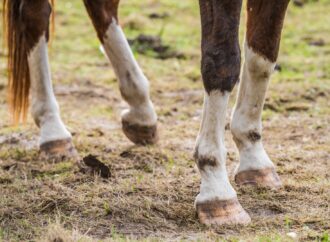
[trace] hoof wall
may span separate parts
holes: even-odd
[[[251,218],[247,213],[242,207],[237,199],[237,198],[229,200],[219,200],[217,199],[196,204],[196,208],[199,219],[202,224],[209,225],[246,225],[251,222]]]
[[[250,185],[266,187],[277,189],[281,187],[282,185],[281,181],[279,177],[274,168],[265,168],[267,169],[253,170],[248,170],[240,172],[235,175],[235,180],[236,184],[240,186],[245,185]]]
[[[75,157],[78,155],[76,149],[75,149],[71,138],[67,138],[69,139],[51,141],[44,143],[40,145],[40,150],[41,156],[46,158],[53,159],[62,159],[66,157]]]
[[[144,126],[137,124],[131,124],[126,121],[122,121],[122,128],[124,133],[133,143],[142,145],[153,144],[157,143],[158,139],[157,124],[156,125],[148,126]]]

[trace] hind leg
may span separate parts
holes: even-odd
[[[263,146],[261,138],[261,114],[270,77],[274,69],[278,53],[282,27],[286,10],[289,0],[249,0],[247,8],[248,15],[247,30],[245,45],[245,63],[243,69],[243,73],[238,96],[231,124],[231,129],[240,154],[240,164],[236,172],[235,180],[237,184],[241,185],[248,184],[265,186],[275,188],[281,186],[281,182],[275,170],[274,165],[267,154]]]
[[[66,128],[61,119],[58,105],[53,91],[48,58],[47,48],[49,21],[49,17],[51,12],[51,8],[48,0],[28,1],[26,0],[21,3],[20,12],[22,29],[24,30],[25,40],[27,47],[27,56],[30,79],[31,87],[31,94],[32,98],[31,109],[32,115],[35,122],[40,129],[40,149],[43,155],[50,157],[59,157],[77,155],[73,146],[70,132]]]
[[[84,0],[86,8],[91,18],[99,38],[102,43],[107,55],[112,63],[114,70],[119,81],[119,86],[122,97],[126,100],[129,105],[129,109],[124,111],[122,115],[122,128],[127,137],[133,142],[139,144],[151,144],[156,142],[158,138],[157,131],[157,116],[149,96],[149,83],[136,61],[121,28],[118,23],[117,13],[119,0]]]

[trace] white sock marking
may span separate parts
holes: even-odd
[[[249,132],[253,131],[261,135],[262,128],[261,117],[263,107],[266,93],[270,77],[275,67],[275,63],[272,63],[256,53],[245,44],[245,62],[243,68],[243,73],[238,95],[232,118],[231,129],[240,153],[240,165],[237,172],[245,170],[258,169],[273,167],[273,164],[264,149],[261,139],[253,142],[248,137]]]
[[[33,48],[28,57],[29,70],[30,72],[31,86],[32,102],[31,109],[32,115],[36,123],[40,128],[40,144],[42,144],[51,141],[66,139],[72,137],[65,127],[60,117],[59,108],[55,97],[53,91],[48,60],[47,42],[45,36],[43,35],[35,47]]]
[[[125,110],[123,113],[123,119],[134,124],[149,125],[155,125],[157,121],[157,116],[154,110],[154,108],[149,96],[149,83],[135,59],[121,27],[117,24],[114,18],[111,24],[110,24],[104,38],[104,49],[114,68],[116,75],[119,80],[119,87],[123,97],[130,106],[130,110]]]
[[[215,158],[217,162],[217,166],[206,166],[200,170],[201,176],[201,183],[200,192],[196,199],[196,202],[201,202],[215,199],[224,200],[231,199],[236,197],[236,193],[229,181],[226,169],[226,150],[224,142],[224,133],[226,117],[226,111],[230,93],[227,92],[223,93],[217,90],[212,92],[209,94],[205,93],[204,100],[203,116],[200,131],[196,143],[196,150],[199,157],[211,157]]]

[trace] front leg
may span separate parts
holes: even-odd
[[[286,10],[289,0],[249,0],[247,7],[248,16],[247,25],[247,30],[245,46],[245,63],[243,69],[242,81],[240,85],[238,96],[235,108],[232,116],[231,129],[240,154],[240,164],[236,172],[235,180],[238,185],[250,184],[277,188],[281,186],[281,181],[275,170],[274,165],[267,154],[262,144],[261,123],[261,115],[264,104],[265,97],[270,77],[274,69],[278,53],[282,28]]]
[[[129,105],[129,109],[124,111],[122,115],[122,127],[125,134],[131,141],[137,144],[151,144],[156,143],[158,139],[157,128],[157,116],[149,96],[149,83],[135,59],[125,36],[121,28],[118,23],[118,17],[117,15],[119,0],[84,0],[86,8],[93,22],[99,38],[102,43],[107,55],[111,62],[119,82],[120,91],[122,96]]]
[[[227,105],[230,93],[227,91],[213,90],[209,93],[205,93],[203,115],[203,120],[196,144],[195,155],[196,162],[201,175],[201,181],[200,192],[196,198],[195,204],[200,221],[205,224],[215,224],[219,225],[226,224],[245,224],[250,222],[250,217],[244,210],[238,201],[236,193],[229,181],[226,169],[226,150],[224,142],[224,131]]]
[[[224,142],[224,135],[226,112],[229,96],[235,84],[239,80],[240,66],[240,50],[238,40],[238,31],[241,6],[242,2],[239,0],[200,0],[200,4],[202,24],[202,73],[205,90],[203,114],[203,118],[195,149],[195,159],[201,175],[201,181],[200,192],[196,198],[195,204],[198,216],[201,222],[208,225],[213,224],[221,225],[224,224],[245,224],[250,222],[250,218],[238,201],[236,193],[229,181],[226,169],[226,150]]]

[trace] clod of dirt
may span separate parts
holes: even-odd
[[[11,184],[13,181],[13,179],[6,177],[0,177],[0,184]]]
[[[126,150],[120,153],[120,155],[121,157],[126,158],[132,157],[132,152],[128,150]]]
[[[276,112],[280,111],[279,110],[279,109],[275,104],[269,103],[265,103],[264,108],[266,110],[270,110]]]
[[[3,170],[8,171],[17,167],[17,163],[13,163],[11,164],[7,164],[3,166],[2,167]]]
[[[98,159],[97,158],[97,157],[93,155],[89,155],[83,158],[83,160],[84,165],[85,165],[92,170],[93,173],[97,173],[98,174],[103,178],[110,178],[111,176],[110,168]]]
[[[64,242],[64,240],[62,238],[58,237],[54,239],[53,242]]]
[[[166,12],[164,13],[159,14],[161,13],[153,13],[149,14],[148,18],[149,17],[151,19],[164,19],[169,17],[169,14]]]
[[[293,0],[293,2],[294,6],[301,7],[303,7],[305,3],[301,0]]]
[[[302,111],[306,111],[310,108],[309,106],[305,104],[301,104],[297,103],[298,104],[293,104],[285,108],[286,111],[298,111],[296,112]]]
[[[132,39],[128,40],[133,49],[135,49],[138,53],[146,55],[150,54],[156,58],[161,59],[167,59],[171,58],[184,59],[185,55],[184,54],[171,49],[171,47],[162,43],[162,39],[158,36],[154,36],[141,34],[134,39]]]
[[[320,47],[325,45],[325,41],[322,39],[318,39],[316,40],[312,40],[307,43],[311,46],[316,46]]]

